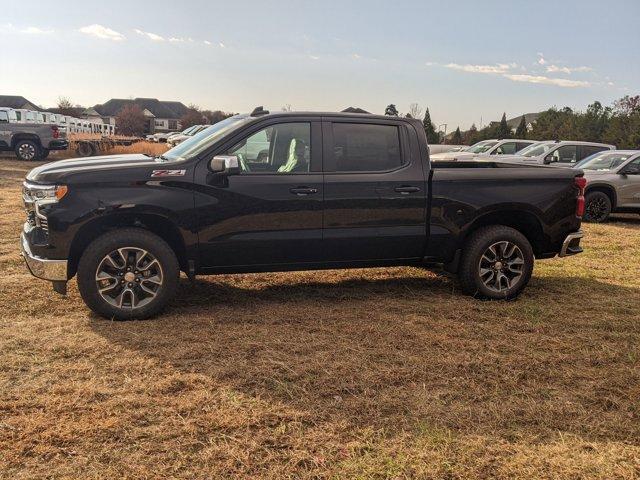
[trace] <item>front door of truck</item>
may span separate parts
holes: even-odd
[[[325,175],[324,236],[325,256],[327,261],[373,260],[421,258],[424,254],[426,239],[426,197],[427,191],[422,162],[419,153],[410,152],[409,128],[402,122],[367,119],[350,120],[327,117],[323,120],[324,166]]]
[[[240,166],[240,173],[220,178],[208,171],[208,162],[201,162],[196,171],[196,211],[198,215],[201,268],[208,269],[246,266],[249,271],[252,266],[315,262],[322,259],[323,176],[321,171],[322,152],[320,123],[304,117],[286,117],[257,125],[235,144],[219,154],[237,156]]]
[[[622,179],[618,184],[617,190],[618,200],[618,205],[621,207],[634,208],[640,208],[640,158],[635,159],[630,161],[620,170]]]

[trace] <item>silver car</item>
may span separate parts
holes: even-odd
[[[430,155],[431,161],[456,161],[460,160],[487,159],[483,157],[493,155],[512,155],[536,142],[532,140],[512,139],[492,139],[478,142],[462,151],[452,151]]]
[[[612,212],[629,213],[640,213],[640,150],[618,150],[613,152],[604,152],[593,155],[576,165],[575,168],[583,170],[587,181],[585,200],[585,212],[584,217],[585,221],[604,222]]]
[[[615,150],[616,147],[612,145],[592,142],[570,141],[542,141],[531,145],[519,152],[517,155],[501,157],[501,161],[505,160],[548,165],[563,167],[572,167],[582,160],[596,153],[608,150]]]

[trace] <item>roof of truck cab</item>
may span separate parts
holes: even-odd
[[[406,121],[421,122],[421,120],[412,118],[364,113],[336,112],[295,111],[275,112],[264,113],[253,116],[249,113],[239,115],[247,118],[263,118],[288,117],[311,116],[327,117],[348,118],[357,118],[383,120],[399,120]]]

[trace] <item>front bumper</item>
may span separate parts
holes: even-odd
[[[583,250],[580,244],[580,240],[583,238],[584,234],[581,230],[576,231],[568,235],[563,242],[560,252],[558,256],[563,257],[577,254],[582,252]]]
[[[21,251],[30,272],[34,276],[42,279],[56,282],[59,281],[65,282],[68,280],[67,271],[67,260],[53,260],[40,257],[32,253],[29,243],[24,233],[21,233]]]

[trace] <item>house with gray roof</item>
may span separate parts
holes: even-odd
[[[163,101],[153,98],[136,98],[134,99],[111,99],[103,104],[99,104],[85,110],[84,115],[88,118],[101,117],[104,123],[115,125],[115,119],[119,112],[126,106],[134,104],[139,106],[143,112],[146,118],[145,129],[145,134],[151,134],[159,132],[171,132],[181,130],[180,119],[190,110],[183,103],[176,101]]]
[[[0,95],[0,107],[5,107],[15,109],[24,109],[37,111],[41,110],[35,103],[31,102],[22,96],[8,95]]]

